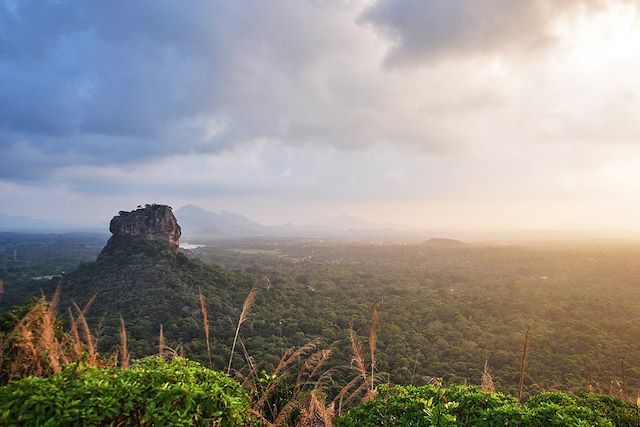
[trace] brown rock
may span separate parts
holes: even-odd
[[[110,223],[110,230],[113,235],[110,239],[107,245],[124,236],[129,236],[142,237],[151,240],[155,240],[166,242],[174,252],[178,252],[181,229],[172,211],[172,208],[166,205],[153,204],[131,211],[120,211],[118,216],[113,217]]]

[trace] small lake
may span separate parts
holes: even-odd
[[[180,248],[189,250],[191,249],[195,249],[206,246],[207,245],[192,244],[186,243],[182,243],[181,245],[180,243]]]

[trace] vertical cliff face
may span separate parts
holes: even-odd
[[[105,250],[111,245],[118,241],[128,237],[140,237],[151,240],[166,242],[174,252],[178,252],[181,229],[172,211],[172,208],[166,205],[153,204],[129,212],[125,211],[120,211],[118,216],[113,217],[110,223],[110,232],[113,234],[106,246]]]

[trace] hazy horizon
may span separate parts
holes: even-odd
[[[420,243],[430,239],[453,239],[476,244],[520,244],[557,243],[561,244],[584,243],[627,243],[640,244],[640,232],[622,229],[597,230],[587,229],[529,229],[506,224],[500,229],[415,227],[396,223],[376,223],[360,217],[355,217],[345,214],[321,218],[317,217],[301,223],[256,223],[266,228],[264,234],[257,232],[245,234],[232,230],[219,229],[222,234],[210,233],[200,229],[193,229],[189,224],[185,225],[180,211],[185,205],[173,209],[183,230],[183,242],[188,244],[195,239],[199,241],[211,239],[243,239],[261,236],[268,239],[290,238],[339,240],[370,242],[376,241],[414,243]],[[23,217],[29,220],[43,221],[41,224],[31,225],[6,226],[1,220],[4,213],[0,211],[0,232],[68,233],[83,232],[109,234],[109,220],[118,213],[113,213],[101,219],[87,218],[83,221],[71,222],[49,221],[45,218]],[[238,215],[254,222],[252,217],[237,212],[204,210],[209,213]],[[141,206],[125,208],[132,210]]]
[[[190,203],[215,212],[232,211],[264,224],[308,224],[321,218],[349,214],[373,223],[396,223],[416,228],[496,234],[506,232],[572,234],[640,238],[640,123],[633,114],[640,110],[640,3],[626,0],[542,0],[412,1],[390,0],[229,1],[157,2],[152,9],[132,2],[8,1],[0,3],[0,212],[80,225],[101,224],[117,213],[147,203],[165,203],[177,208]]]

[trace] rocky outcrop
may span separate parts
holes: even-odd
[[[118,216],[113,217],[110,223],[110,232],[113,234],[106,246],[104,251],[116,242],[128,237],[139,237],[151,240],[166,242],[174,252],[178,252],[181,229],[172,211],[172,208],[166,205],[153,204],[130,211],[120,211]]]

